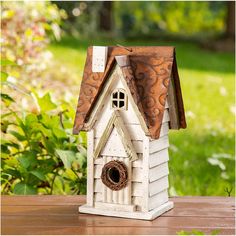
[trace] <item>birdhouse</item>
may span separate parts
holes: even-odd
[[[77,134],[81,131],[87,131],[87,195],[86,204],[78,208],[78,212],[110,216],[151,220],[173,208],[173,203],[168,198],[168,173],[169,175],[168,164],[169,157],[168,153],[169,141],[168,137],[169,129],[175,129],[186,128],[184,109],[176,61],[174,47],[132,47],[113,46],[109,47],[89,47],[81,86],[73,133]]]

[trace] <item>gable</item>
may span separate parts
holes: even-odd
[[[178,116],[179,128],[185,128],[186,126],[183,104],[177,69],[173,47],[131,47],[131,51],[118,47],[109,47],[108,52],[108,62],[104,73],[92,73],[91,66],[92,48],[89,48],[82,82],[74,126],[73,132],[76,134],[81,130],[87,130],[84,126],[93,108],[110,73],[116,62],[119,64],[134,101],[148,129],[148,135],[155,139],[159,137],[162,119],[169,86],[171,72],[173,75],[173,80],[175,85],[176,91],[175,90],[178,110]]]
[[[111,134],[114,129],[115,128],[125,149],[125,151],[128,157],[131,161],[137,160],[139,158],[138,157],[131,141],[130,135],[129,134],[124,124],[123,123],[121,116],[120,118],[120,113],[117,111],[113,111],[113,113],[107,124],[105,129],[96,147],[94,154],[94,158],[98,158],[99,155],[102,150],[107,143],[108,140]]]

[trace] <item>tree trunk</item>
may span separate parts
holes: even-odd
[[[225,34],[226,38],[234,38],[235,36],[235,2],[233,1],[228,1],[227,4],[227,8],[226,25],[226,30]]]
[[[100,30],[105,31],[111,31],[112,29],[112,1],[104,1],[103,0],[101,9],[100,13],[99,22]]]

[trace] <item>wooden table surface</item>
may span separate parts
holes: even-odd
[[[219,230],[218,234],[226,234],[235,235],[234,209],[235,210],[234,198],[230,197],[176,197],[171,199],[175,205],[173,209],[152,221],[135,220],[84,214],[79,214],[77,210],[78,206],[85,203],[85,196],[2,196],[2,216],[1,220],[2,226],[2,234],[27,234],[31,235],[36,234],[91,234],[155,234],[167,235],[176,234],[182,230],[191,231],[194,229],[208,234],[215,230]]]

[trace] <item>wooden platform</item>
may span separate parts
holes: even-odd
[[[176,234],[182,230],[189,231],[194,229],[208,234],[215,230],[219,230],[218,235],[226,234],[231,235],[235,235],[234,209],[235,210],[234,198],[218,197],[183,197],[171,198],[170,200],[174,202],[175,207],[171,210],[153,221],[134,220],[101,216],[82,214],[78,214],[78,206],[85,203],[85,196],[2,196],[2,215],[1,222],[2,230],[1,234],[26,234],[30,235],[37,234],[49,234],[53,235],[57,234],[105,234],[109,235],[116,234],[159,234],[163,235]]]

